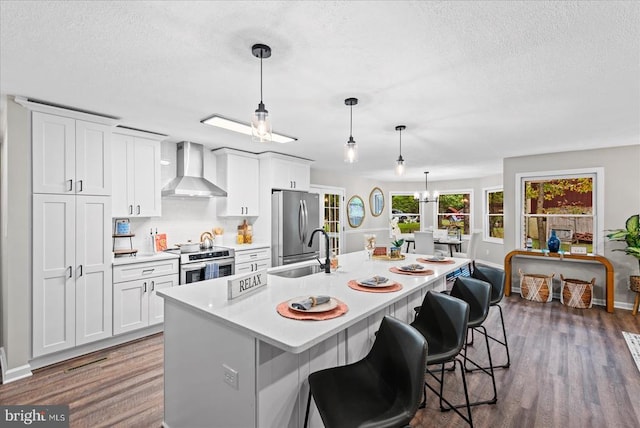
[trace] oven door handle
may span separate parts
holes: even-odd
[[[184,264],[181,269],[186,271],[188,270],[201,269],[206,268],[206,263],[199,263],[197,264],[191,263],[187,264]],[[231,265],[233,265],[233,261],[219,262],[212,261],[211,263],[218,263],[220,268],[221,267]]]

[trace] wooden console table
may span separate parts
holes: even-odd
[[[614,313],[614,268],[610,261],[605,257],[598,255],[565,254],[553,253],[544,253],[540,251],[513,250],[506,255],[504,260],[505,280],[505,296],[509,296],[511,293],[512,272],[511,263],[512,258],[516,256],[537,257],[558,260],[579,260],[588,262],[601,263],[606,268],[606,310],[610,313]]]

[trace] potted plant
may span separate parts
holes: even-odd
[[[392,247],[390,249],[390,258],[399,258],[401,254],[401,248],[404,242],[404,239],[397,239],[391,242]]]
[[[625,225],[625,229],[612,230],[610,234],[606,235],[608,239],[615,241],[625,241],[627,245],[626,248],[615,249],[612,251],[622,251],[638,259],[639,266],[640,268],[640,215],[636,214],[627,219]],[[630,287],[633,291],[640,292],[640,275],[630,275]]]

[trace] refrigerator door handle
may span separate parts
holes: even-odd
[[[304,211],[303,202],[301,199],[299,202],[298,223],[298,228],[299,238],[301,242],[304,242],[304,234],[303,236],[304,230]]]
[[[303,231],[304,229],[303,236],[303,244],[307,244],[308,221],[308,212],[306,202],[305,200],[302,200],[303,208]]]

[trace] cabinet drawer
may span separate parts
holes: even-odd
[[[250,262],[259,260],[270,259],[271,255],[270,248],[265,248],[249,250],[236,251],[235,255],[235,259],[236,265],[242,263]]]
[[[178,274],[178,259],[172,259],[168,260],[137,263],[114,266],[113,269],[113,282],[116,283],[155,277],[163,275]]]
[[[235,274],[244,274],[254,272],[260,270],[266,269],[270,267],[270,260],[263,260],[265,259],[259,261],[246,263],[236,264],[235,269]]]

